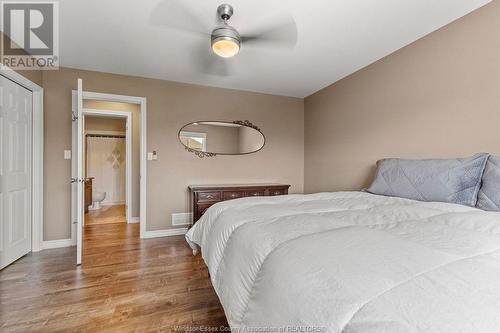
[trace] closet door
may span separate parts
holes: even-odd
[[[32,176],[32,92],[0,75],[0,212],[1,224],[0,229],[1,233],[0,240],[0,270],[31,251],[32,215]]]

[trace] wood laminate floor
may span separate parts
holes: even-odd
[[[126,205],[112,205],[110,206],[103,206],[98,210],[89,210],[89,212],[85,214],[85,225],[108,224],[121,223],[125,223],[127,222],[125,210]]]
[[[199,331],[199,327],[211,328],[216,331],[227,330],[227,323],[221,306],[209,280],[207,270],[200,256],[194,257],[183,236],[139,240],[139,224],[121,224],[87,225],[85,232],[83,266],[75,267],[75,248],[47,250],[26,256],[0,272],[0,332],[179,332],[188,329]]]

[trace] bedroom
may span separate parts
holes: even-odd
[[[296,215],[275,224],[295,232],[308,223],[321,227],[322,221],[297,214],[297,207],[307,207],[309,214],[320,211],[329,226],[341,220],[332,212],[342,205],[333,202],[326,208],[321,204],[346,191],[369,189],[376,176],[376,162],[385,158],[428,159],[469,158],[480,152],[500,156],[498,145],[500,55],[499,30],[500,4],[496,1],[427,1],[337,2],[267,1],[264,8],[243,0],[230,2],[235,12],[228,22],[246,36],[251,33],[264,38],[261,43],[243,39],[240,52],[230,59],[220,58],[209,48],[219,2],[162,0],[142,3],[61,1],[58,5],[59,68],[28,70],[2,67],[2,86],[17,83],[33,92],[32,178],[29,226],[29,253],[1,270],[0,330],[5,331],[151,331],[263,327],[275,326],[282,309],[300,321],[284,320],[288,327],[313,326],[335,332],[353,311],[317,311],[316,323],[306,310],[335,301],[336,292],[328,293],[333,299],[314,302],[314,291],[305,300],[287,290],[278,295],[283,304],[258,308],[267,312],[236,325],[234,319],[246,298],[229,292],[247,281],[250,258],[232,257],[245,254],[243,247],[230,250],[228,260],[235,260],[235,270],[216,274],[210,248],[194,257],[184,235],[188,229],[201,233],[219,207],[229,207],[236,216],[231,222],[211,221],[226,226],[254,213],[271,217],[268,209],[238,207],[239,203],[270,202],[331,193],[332,198],[275,207],[275,214]],[[140,221],[136,224],[113,226],[97,234],[78,224],[78,198],[72,198],[84,184],[76,169],[78,163],[77,122],[71,122],[79,100],[87,105],[92,99],[136,104],[141,110],[142,128],[141,155],[136,169],[141,171]],[[370,303],[371,317],[359,317],[344,332],[411,331],[415,326],[424,331],[499,331],[492,305],[499,307],[500,292],[488,283],[498,278],[499,253],[491,259],[482,282],[492,299],[482,301],[463,294],[459,301],[422,294],[417,300],[401,296],[402,307],[396,310]],[[186,150],[178,134],[188,123],[250,121],[249,129],[261,132],[265,140],[261,149],[250,154],[205,156]],[[364,260],[366,268],[358,272],[346,262],[330,264],[344,269],[341,273],[375,277],[375,267],[386,266],[404,270],[405,259],[421,266],[438,265],[439,255],[417,256],[406,242],[379,234],[381,243],[392,246],[376,248],[381,257],[373,258],[360,250],[369,249],[375,239],[362,230],[352,235],[337,233],[348,244],[335,244],[331,250],[340,254],[329,259],[341,260],[342,248],[351,261]],[[457,234],[449,229],[405,231],[399,233],[427,235],[429,239],[452,238],[484,252],[500,247],[496,212],[468,218],[468,205],[439,204],[456,211],[470,228],[484,219],[479,229],[492,235]],[[264,250],[274,234],[265,238],[264,229],[239,235],[243,243]],[[379,212],[383,217],[393,214],[427,216],[430,203],[415,202],[426,209]],[[15,222],[2,207],[2,241],[7,245],[8,225]],[[363,288],[353,282],[338,289],[347,299]],[[403,312],[411,327],[377,326],[376,322],[401,322]],[[364,198],[345,199],[351,218]],[[287,29],[273,31],[267,40],[259,31],[283,23]],[[212,243],[229,230],[205,230]],[[442,245],[456,252],[468,250],[451,243]],[[16,148],[2,138],[2,152]],[[2,155],[2,170],[8,170],[8,159]],[[434,304],[440,311],[422,316]],[[401,203],[403,199],[388,198],[387,204]],[[472,322],[484,322],[486,326],[466,326]],[[459,222],[441,219],[435,225]],[[369,219],[376,220],[380,215],[372,211]],[[298,277],[287,271],[289,282]],[[290,255],[301,247],[287,249]],[[312,273],[315,267],[298,271]],[[322,244],[318,239],[305,245]],[[404,258],[393,256],[399,249]],[[211,207],[212,203],[235,197]],[[71,184],[71,177],[82,181]],[[300,308],[291,305],[304,301]],[[463,290],[477,286],[469,283]],[[301,288],[309,284],[299,280]],[[358,245],[359,237],[367,241]]]

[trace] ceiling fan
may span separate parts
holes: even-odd
[[[297,27],[292,15],[281,12],[270,19],[259,23],[257,27],[242,27],[242,34],[234,27],[230,25],[229,21],[235,12],[230,4],[221,4],[217,9],[215,26],[207,22],[205,15],[196,16],[195,12],[186,7],[186,0],[164,0],[163,5],[153,12],[151,20],[154,24],[165,26],[169,28],[192,33],[207,39],[207,44],[201,43],[199,49],[194,50],[193,55],[195,61],[200,67],[200,71],[210,74],[221,76],[225,76],[230,74],[228,59],[234,57],[247,47],[251,48],[258,47],[266,50],[278,48],[292,49],[297,43]],[[203,46],[210,45],[212,52]]]

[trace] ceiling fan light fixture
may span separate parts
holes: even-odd
[[[212,40],[212,49],[215,54],[221,57],[225,58],[229,58],[233,57],[239,53],[240,47],[240,43],[238,40],[228,37],[220,37]]]
[[[224,58],[229,58],[233,57],[238,54],[240,49],[241,43],[241,38],[237,30],[229,25],[225,22],[222,26],[216,28],[212,31],[211,38],[211,43],[213,52],[217,55]]]

